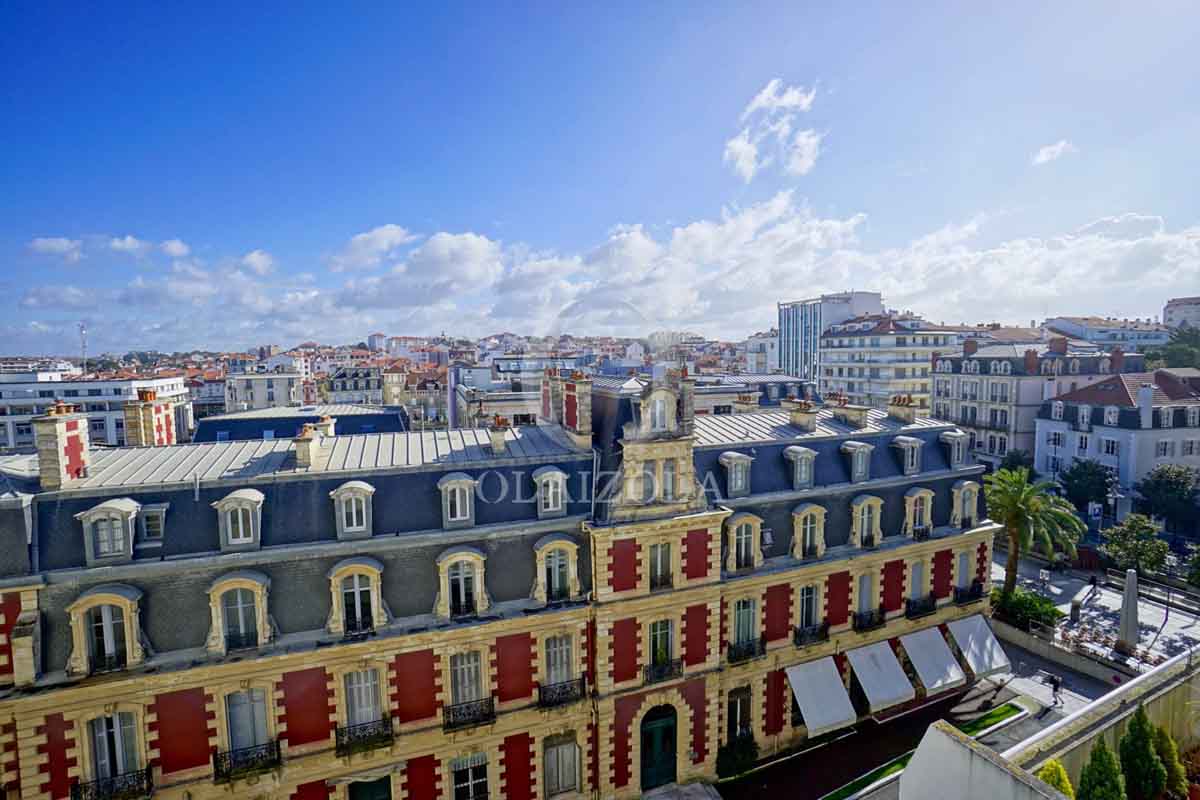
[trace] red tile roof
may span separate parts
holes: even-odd
[[[1200,404],[1200,380],[1181,371],[1157,370],[1156,372],[1126,373],[1115,375],[1093,384],[1059,396],[1055,399],[1069,402],[1101,406],[1108,405],[1136,407],[1139,388],[1146,384],[1154,385],[1153,406]]]

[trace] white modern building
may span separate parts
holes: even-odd
[[[1043,402],[1036,420],[1035,470],[1053,478],[1079,459],[1095,459],[1115,474],[1121,496],[1117,498],[1116,515],[1119,520],[1130,512],[1134,485],[1160,464],[1169,463],[1200,467],[1200,370],[1188,368],[1121,374]]]
[[[822,295],[814,298],[778,304],[779,368],[785,373],[813,381],[817,380],[822,343],[820,338],[830,325],[861,316],[884,313],[882,296],[879,292],[849,291]]]
[[[387,336],[383,333],[376,332],[369,335],[366,341],[369,350],[376,352],[384,351],[387,343]]]
[[[273,355],[259,363],[256,371],[260,372],[291,373],[296,373],[306,380],[312,377],[312,358],[306,354],[295,352],[286,352]]]
[[[774,329],[768,332],[755,334],[747,338],[744,346],[746,363],[745,370],[750,373],[768,374],[780,371],[779,335],[778,331]]]
[[[958,331],[931,325],[917,316],[890,313],[860,316],[830,326],[823,334],[819,365],[819,392],[823,395],[839,394],[845,396],[850,403],[885,409],[891,397],[910,394],[919,415],[928,415],[930,406],[930,376],[933,354],[956,346],[961,339]]]
[[[1163,323],[1170,328],[1178,328],[1184,326],[1195,328],[1200,328],[1200,296],[1173,298],[1168,301],[1164,307],[1163,316]]]
[[[1129,351],[1143,352],[1145,348],[1164,345],[1169,341],[1170,330],[1167,326],[1148,319],[1124,319],[1089,316],[1063,316],[1046,319],[1043,326],[1059,334],[1105,346],[1120,346]]]
[[[230,412],[282,406],[299,405],[302,401],[302,377],[295,373],[245,373],[247,374],[227,375],[225,383],[226,412]]]
[[[78,407],[88,418],[89,437],[92,444],[126,445],[124,402],[137,399],[139,390],[152,390],[159,400],[173,404],[175,417],[174,423],[178,439],[183,442],[193,426],[191,405],[184,378],[134,378],[103,380],[81,379],[77,374],[58,372],[0,374],[0,449],[28,449],[34,447],[33,417],[41,415],[58,400]]]

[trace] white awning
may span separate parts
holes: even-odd
[[[912,633],[900,636],[904,650],[929,694],[933,694],[965,684],[966,677],[941,633],[936,626]]]
[[[856,722],[857,716],[833,659],[829,656],[787,668],[786,674],[794,696],[803,716],[810,738],[852,725]]]
[[[947,626],[971,669],[978,678],[1010,670],[1011,666],[1009,660],[982,615],[976,615],[949,622]]]
[[[847,656],[870,705],[871,712],[877,713],[915,698],[915,690],[886,640],[874,644],[848,651]]]

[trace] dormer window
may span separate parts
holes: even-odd
[[[952,488],[951,526],[958,528],[969,528],[974,527],[978,514],[978,500],[980,489],[979,484],[973,481],[958,481]]]
[[[726,522],[726,528],[728,539],[725,551],[725,568],[729,573],[757,568],[761,563],[761,518],[747,513],[739,513],[730,517]]]
[[[932,511],[934,495],[932,490],[921,487],[915,487],[905,493],[905,514],[904,534],[912,538],[922,539],[928,536],[932,528]]]
[[[554,466],[545,466],[534,471],[532,477],[537,488],[537,510],[539,519],[561,516],[565,514],[565,493],[566,473]]]
[[[870,459],[873,446],[862,442],[854,441],[845,441],[841,447],[841,451],[849,456],[850,462],[850,482],[861,482],[870,479]]]
[[[438,488],[442,495],[443,527],[449,529],[469,527],[474,524],[474,493],[476,485],[476,480],[464,473],[458,472],[443,476],[438,482]]]
[[[578,573],[578,544],[566,534],[554,533],[541,538],[534,545],[536,565],[535,580],[532,595],[535,600],[545,603],[564,602],[578,597],[582,591]]]
[[[729,451],[721,454],[719,461],[726,468],[727,488],[727,497],[740,497],[750,494],[751,465],[753,458],[746,454],[733,451]]]
[[[445,552],[437,559],[440,588],[435,613],[442,618],[473,616],[486,610],[490,604],[484,586],[484,568],[486,557],[481,550],[470,547],[458,547]]]
[[[1174,408],[1169,406],[1161,409],[1160,412],[1160,427],[1165,428],[1169,428],[1173,427]]]
[[[1070,374],[1078,374],[1080,370],[1080,364],[1078,359],[1071,359],[1068,366],[1068,370]]]
[[[136,523],[141,505],[130,498],[113,498],[75,516],[83,525],[86,561],[88,565],[118,563],[131,560]]]
[[[1111,360],[1107,358],[1103,358],[1099,361],[1098,370],[1100,374],[1108,374],[1111,369]]]
[[[851,522],[850,545],[857,547],[867,549],[877,547],[882,537],[881,521],[883,506],[882,498],[868,495],[862,495],[854,499],[851,504]]]
[[[651,430],[657,432],[665,431],[667,427],[666,414],[666,403],[665,398],[657,397],[651,401]]]
[[[262,493],[254,489],[239,489],[211,505],[218,511],[220,543],[222,551],[233,551],[251,549],[257,549],[260,545],[261,509],[265,498]]]
[[[1107,406],[1104,411],[1104,424],[1107,426],[1116,426],[1119,422],[1119,408],[1114,406]]]
[[[222,655],[232,650],[252,648],[268,643],[271,639],[272,629],[267,611],[268,594],[270,579],[262,573],[249,569],[228,574],[214,581],[209,590],[212,619],[206,647],[212,653]]]
[[[964,465],[968,435],[959,430],[944,431],[939,437],[940,441],[946,445],[949,465],[953,470]]]
[[[334,502],[338,539],[350,539],[369,538],[373,531],[372,511],[374,487],[363,481],[348,481],[329,493]]]
[[[1086,405],[1080,405],[1077,410],[1077,422],[1080,427],[1085,427],[1090,423],[1091,413],[1091,407]]]
[[[922,440],[914,437],[904,436],[896,436],[891,443],[897,448],[899,452],[903,474],[908,475],[919,473],[921,468]]]
[[[1054,401],[1051,405],[1051,420],[1062,420],[1064,417],[1064,413],[1065,407],[1063,401]]]
[[[69,675],[82,675],[113,671],[140,665],[144,659],[144,651],[141,641],[139,621],[139,608],[142,592],[134,587],[118,584],[106,584],[87,590],[66,608],[70,621],[72,650],[66,668]]]
[[[332,600],[331,611],[327,626],[331,633],[354,637],[368,634],[387,621],[380,590],[383,565],[375,559],[363,556],[344,560],[335,565],[328,573]]]
[[[814,470],[816,451],[805,447],[793,445],[784,449],[784,457],[791,462],[793,489],[798,490],[813,488],[814,483]]]
[[[826,509],[822,506],[812,503],[805,503],[792,510],[793,526],[792,557],[799,559],[810,559],[823,557],[825,549],[825,525]]]
[[[1192,406],[1187,409],[1187,425],[1190,427],[1200,427],[1200,406]]]

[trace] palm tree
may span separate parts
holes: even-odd
[[[985,477],[985,492],[989,516],[1003,524],[1008,540],[1008,549],[1004,593],[1009,594],[1015,589],[1020,555],[1038,545],[1049,558],[1053,559],[1056,546],[1073,558],[1075,554],[1075,543],[1086,530],[1086,526],[1076,514],[1071,504],[1050,491],[1054,484],[1049,481],[1030,483],[1029,469],[1020,468],[1013,470],[1001,469]]]

